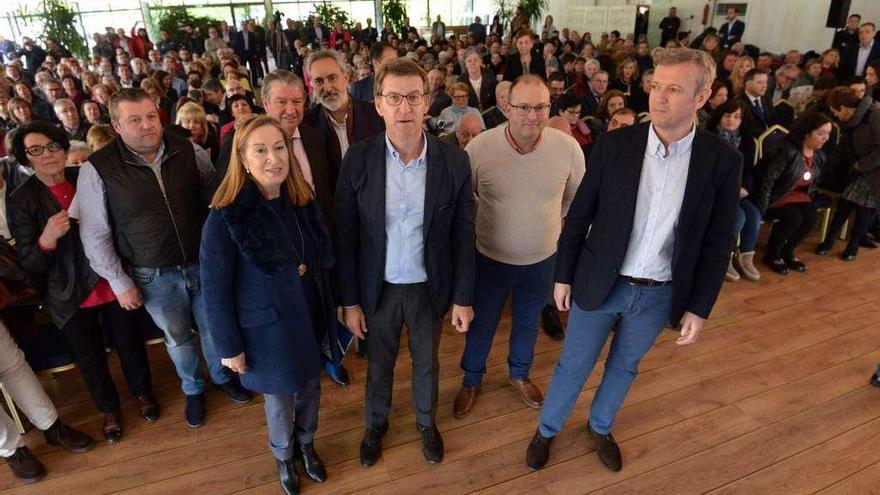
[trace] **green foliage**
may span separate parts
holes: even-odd
[[[402,31],[403,21],[407,16],[405,2],[404,0],[382,0],[382,8],[383,20],[390,23],[393,29],[396,33],[400,33]],[[382,27],[378,25],[378,29],[382,30]]]
[[[213,26],[219,30],[220,21],[209,17],[191,15],[185,6],[167,6],[155,5],[150,7],[152,21],[156,29],[156,35],[160,31],[164,30],[168,32],[171,39],[177,42],[184,42],[186,38],[187,34],[183,28],[188,24],[193,26],[202,37],[207,37],[209,27]],[[154,35],[154,39],[159,40],[158,36]]]
[[[533,25],[540,21],[543,12],[549,10],[549,0],[519,0],[516,7],[528,17],[530,25]]]
[[[31,12],[24,6],[20,7],[16,14],[26,25],[36,23],[45,28],[39,38],[44,44],[47,39],[53,39],[66,48],[76,57],[85,58],[90,54],[83,36],[77,29],[77,13],[67,4],[66,0],[43,0],[39,11]]]
[[[330,29],[335,29],[336,23],[341,22],[344,28],[348,30],[352,29],[353,25],[352,21],[349,18],[348,12],[335,4],[329,3],[325,0],[320,3],[314,4],[315,10],[314,14],[320,17],[322,23]]]

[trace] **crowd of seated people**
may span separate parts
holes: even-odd
[[[340,203],[341,181],[367,180],[351,176],[352,148],[362,151],[412,111],[419,129],[444,139],[426,146],[428,160],[440,151],[457,160],[494,139],[514,143],[528,125],[574,139],[589,176],[591,151],[604,134],[650,121],[654,68],[652,49],[644,35],[581,32],[555,26],[550,16],[538,32],[519,14],[508,27],[497,18],[486,26],[477,18],[464,36],[452,36],[439,19],[427,39],[406,21],[401,33],[367,23],[329,28],[313,15],[307,22],[270,20],[267,29],[248,19],[239,30],[219,21],[204,34],[188,25],[177,38],[164,30],[154,44],[144,28],[112,29],[94,35],[90,58],[77,58],[54,40],[43,46],[26,37],[5,53],[0,81],[0,155],[4,155],[0,235],[17,253],[18,268],[45,303],[52,321],[69,344],[102,422],[103,439],[111,445],[124,439],[120,397],[107,369],[106,335],[113,333],[125,380],[144,421],[157,421],[161,409],[151,392],[150,370],[143,344],[143,323],[162,335],[182,385],[187,425],[198,428],[206,419],[205,380],[198,366],[206,360],[210,378],[234,403],[249,402],[254,391],[266,393],[271,442],[285,491],[297,484],[290,457],[302,458],[307,476],[320,483],[327,475],[312,443],[320,388],[312,379],[318,368],[341,387],[351,382],[340,356],[336,322],[318,318],[347,298],[330,292],[330,268],[321,264],[339,223],[351,227],[351,204]],[[880,240],[880,42],[875,25],[852,15],[831,46],[774,54],[748,44],[734,12],[720,31],[711,28],[692,40],[678,28],[674,12],[663,23],[664,48],[689,47],[706,52],[718,66],[709,97],[697,113],[696,126],[719,137],[743,155],[743,170],[732,250],[725,280],[760,282],[764,268],[781,275],[808,270],[798,253],[823,214],[831,216],[815,254],[828,255],[845,225],[852,225],[841,259],[854,262],[860,248],[876,249]],[[200,290],[199,276],[210,279],[205,293],[219,294],[217,273],[205,274],[206,252],[246,261],[257,271],[316,273],[293,297],[313,322],[315,349],[296,348],[310,368],[297,368],[295,381],[277,380],[277,370],[261,368],[241,384],[245,353],[274,356],[262,343],[247,345]],[[90,449],[93,441],[62,423],[15,345],[16,328],[0,327],[0,379],[36,428],[46,431],[46,440],[76,453]],[[288,230],[267,228],[266,235],[288,235],[301,264],[286,267],[240,238],[251,234],[233,215],[254,207],[255,196],[285,197],[291,205],[267,202],[266,218],[283,217]],[[8,417],[0,412],[0,452],[20,480],[38,480],[46,471],[15,432]],[[522,81],[545,82],[547,104],[525,105],[511,97]],[[545,300],[537,305],[546,334],[561,341],[565,334],[555,304]],[[361,453],[364,465],[375,463],[387,423],[368,426]],[[442,441],[432,425],[419,425],[428,462],[442,460]],[[289,315],[238,315],[242,325],[280,325]],[[540,405],[540,391],[526,379],[517,385],[524,398]],[[407,165],[403,153],[389,152],[386,163]],[[425,83],[406,94],[410,78],[422,74]],[[357,312],[344,323],[358,338]],[[763,224],[769,232],[766,246],[758,243]],[[260,168],[276,160],[285,164],[280,170]],[[406,204],[406,191],[390,191]],[[313,400],[291,401],[298,393]]]

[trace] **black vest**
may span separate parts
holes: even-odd
[[[193,145],[187,140],[166,135],[164,139],[165,146],[161,169],[164,194],[152,169],[124,145],[120,137],[92,155],[88,158],[102,179],[106,193],[106,204],[116,250],[122,259],[133,266],[157,268],[188,265],[198,261],[201,230],[208,211]]]

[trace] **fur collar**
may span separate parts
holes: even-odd
[[[219,210],[220,213],[228,228],[233,241],[237,244],[244,257],[251,261],[261,273],[270,276],[276,274],[293,262],[293,256],[289,247],[288,235],[284,224],[294,213],[292,207],[282,209],[282,216],[278,214],[270,204],[260,193],[257,187],[252,181],[248,180],[236,199],[232,204]],[[282,187],[281,201],[288,201],[286,193]]]

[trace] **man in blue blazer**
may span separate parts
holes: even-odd
[[[569,210],[559,242],[556,262],[554,295],[559,311],[571,310],[564,346],[547,394],[537,430],[526,452],[526,462],[531,469],[541,469],[547,462],[552,441],[570,415],[579,394],[613,328],[614,335],[601,383],[593,399],[588,424],[600,460],[615,472],[622,468],[621,453],[611,434],[614,420],[638,371],[638,365],[664,327],[682,325],[678,345],[695,343],[720,291],[735,238],[734,224],[739,197],[742,155],[716,136],[696,128],[695,115],[709,97],[716,66],[705,52],[685,48],[660,51],[655,57],[655,70],[650,97],[651,122],[603,134],[595,144],[584,179]]]
[[[880,40],[877,39],[876,32],[876,28],[874,23],[868,22],[863,24],[859,27],[858,36],[859,42],[848,47],[843,53],[840,68],[840,73],[843,78],[849,78],[855,76],[864,76],[867,65],[871,62],[880,58]]]
[[[728,50],[734,45],[742,40],[745,29],[745,23],[742,21],[737,19],[737,11],[735,7],[728,7],[726,13],[726,22],[720,27],[718,34],[721,39],[721,44],[723,49]]]
[[[443,460],[443,442],[436,424],[439,368],[438,349],[443,317],[452,304],[452,323],[459,332],[466,332],[473,317],[472,305],[475,272],[474,203],[468,157],[463,151],[422,131],[422,122],[430,104],[426,72],[408,57],[388,61],[376,75],[375,108],[385,121],[386,131],[350,147],[345,156],[336,188],[336,233],[338,301],[343,308],[345,324],[356,337],[368,340],[368,368],[365,403],[366,429],[359,452],[363,466],[375,465],[381,455],[383,435],[388,429],[394,369],[399,349],[402,326],[407,325],[409,348],[413,363],[412,394],[423,453],[430,464]]]

